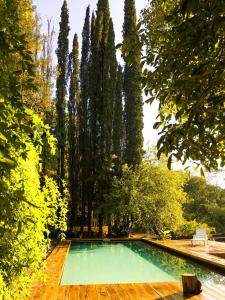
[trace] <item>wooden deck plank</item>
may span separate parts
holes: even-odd
[[[140,296],[140,291],[138,291],[138,288],[133,288],[135,287],[131,284],[121,284],[121,288],[124,289],[130,298],[128,299],[138,299],[138,296],[140,300],[141,294]]]
[[[57,292],[56,293],[55,299],[58,300],[65,300],[65,294],[66,286],[58,286],[56,289]]]
[[[71,286],[73,285],[69,286],[68,285],[67,289],[69,293],[68,297],[69,299],[70,300],[79,300],[79,286]]]
[[[159,298],[159,295],[152,289],[149,291],[144,284],[132,284],[133,290],[136,295],[137,299],[143,300],[145,299],[154,300]],[[132,298],[133,292],[132,294],[131,292],[131,300]]]
[[[79,294],[79,298],[80,300],[84,300],[88,299],[87,294],[87,286],[85,285],[80,285]]]
[[[110,298],[107,290],[105,285],[95,285],[96,290],[97,294],[97,299],[100,300],[105,300],[105,299],[109,300]]]
[[[98,297],[95,285],[91,285],[87,286],[87,296],[88,300],[97,299],[98,299]]]
[[[152,288],[156,291],[156,292],[162,299],[175,300],[182,299],[181,297],[180,299],[180,294],[179,290],[177,291],[173,291],[175,290],[171,289],[169,284],[167,283],[161,284],[155,283],[151,283]]]
[[[118,294],[115,287],[114,286],[114,285],[109,284],[105,286],[106,289],[109,296],[109,299],[112,300],[119,300],[121,299]]]
[[[219,300],[224,300],[225,298],[225,288],[221,286],[215,286],[211,284],[204,284],[202,288],[203,290],[203,295],[207,296],[207,295],[209,296],[207,297],[212,296],[216,295],[218,299]]]
[[[148,293],[148,296],[149,294],[151,298],[148,298],[152,300],[154,299],[158,299],[159,297],[159,295],[154,289],[150,283],[144,283],[143,285],[145,289]]]
[[[115,287],[118,295],[119,295],[120,299],[126,300],[130,300],[131,299],[126,289],[124,289],[124,288],[121,283],[121,285],[119,284],[114,284],[113,286]]]
[[[41,295],[40,293],[40,297],[39,300],[40,300],[40,299],[45,300],[56,298],[56,296],[58,292],[57,288],[54,286],[50,286],[47,288],[43,289],[44,291],[45,292]]]
[[[159,295],[162,299],[169,300],[181,300],[185,299],[196,300],[202,300],[202,299],[206,300],[207,299],[203,298],[201,294],[197,295],[193,295],[185,296],[184,298],[183,293],[181,287],[179,283],[171,282],[167,283],[151,283],[151,285],[153,288]]]

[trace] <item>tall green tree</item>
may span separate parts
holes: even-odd
[[[109,24],[108,35],[108,39],[106,47],[106,61],[105,88],[105,92],[106,94],[104,102],[105,110],[104,123],[103,125],[105,129],[104,135],[106,147],[105,152],[105,159],[106,163],[104,173],[105,173],[103,182],[104,186],[104,190],[101,191],[106,195],[110,192],[112,184],[112,176],[113,178],[112,169],[112,164],[114,163],[112,159],[113,149],[113,140],[114,118],[114,108],[116,104],[116,100],[117,70],[117,63],[115,43],[115,36],[113,23],[110,17]],[[109,234],[111,234],[111,220],[112,216],[111,213],[106,210],[105,214],[105,224],[107,221],[108,228],[109,230]],[[106,202],[105,195],[103,201]]]
[[[92,168],[93,190],[93,194],[99,220],[99,234],[102,235],[102,228],[104,217],[104,211],[103,206],[104,200],[104,196],[109,189],[111,161],[112,148],[113,106],[115,95],[116,84],[115,83],[117,65],[115,51],[114,33],[112,21],[110,17],[109,5],[108,0],[99,0],[97,5],[96,18],[92,16],[91,37],[91,58],[90,62],[91,66],[90,73],[90,127],[91,137],[92,159],[93,163]]]
[[[53,81],[53,46],[54,34],[55,34],[51,19],[47,21],[47,33],[42,35],[41,42],[42,47],[40,64],[41,68],[41,77],[43,78],[43,82],[41,85],[42,89],[40,95],[40,97],[44,99],[47,105],[48,109],[44,110],[45,114],[41,113],[46,123],[49,124],[50,128],[54,129],[53,118],[53,108],[54,104],[52,99]],[[44,143],[42,151],[42,173],[41,175],[42,185],[44,184],[45,176],[51,171],[56,169],[51,165],[55,165],[56,161],[55,162],[55,157],[50,160],[49,157],[49,149],[47,141],[45,136],[43,136]]]
[[[125,106],[124,110],[125,128],[125,152],[124,161],[130,166],[136,167],[141,163],[143,152],[143,136],[142,132],[143,126],[143,107],[142,98],[141,75],[141,69],[140,65],[141,59],[141,50],[137,28],[135,2],[135,0],[125,0],[124,13],[123,36],[123,47],[122,49],[125,62],[124,73],[124,100]],[[127,45],[129,45],[131,50],[127,52]]]
[[[158,154],[164,153],[169,156],[169,166],[173,157],[180,160],[184,163],[189,159],[201,163],[208,169],[217,169],[219,161],[223,167],[225,161],[224,148],[225,144],[224,135],[224,107],[225,95],[224,91],[225,77],[225,68],[224,30],[225,22],[224,18],[225,6],[224,1],[203,1],[199,0],[181,1],[152,1],[143,13],[141,38],[147,51],[142,61],[148,65],[144,71],[143,84],[150,97],[148,101],[152,102],[156,97],[159,102],[159,118],[154,128],[162,127],[162,133],[158,143]],[[150,70],[149,65],[154,66]]]
[[[78,207],[81,201],[81,108],[80,97],[79,74],[79,52],[78,37],[75,33],[73,41],[73,47],[72,51],[69,56],[70,60],[69,64],[70,82],[69,94],[68,109],[69,120],[68,121],[68,164],[69,182],[71,198],[71,202],[70,229],[72,230],[73,226],[75,226],[76,222]]]
[[[56,87],[56,95],[57,101],[56,105],[57,115],[57,137],[58,157],[58,161],[57,172],[59,183],[61,193],[63,194],[63,187],[62,182],[65,176],[65,141],[66,137],[65,130],[65,106],[67,91],[66,87],[67,79],[68,58],[69,54],[68,55],[69,42],[68,38],[69,30],[69,18],[68,14],[67,1],[65,0],[62,7],[61,12],[61,17],[59,33],[58,40],[58,47],[56,52],[58,60],[57,74]]]
[[[82,151],[81,160],[82,176],[81,180],[82,188],[82,202],[81,229],[82,233],[85,221],[85,219],[86,203],[88,207],[88,231],[90,235],[91,229],[91,223],[92,201],[92,197],[90,194],[90,164],[91,159],[90,138],[89,121],[90,115],[89,100],[90,90],[89,92],[90,68],[90,6],[88,6],[86,10],[86,14],[82,34],[82,51],[81,55],[80,76],[81,100],[81,153]]]
[[[107,60],[106,51],[108,35],[109,25],[109,5],[108,0],[99,0],[97,5],[96,20],[95,36],[96,42],[96,49],[94,53],[98,55],[94,58],[97,58],[96,65],[98,67],[97,71],[98,85],[96,91],[97,100],[96,103],[96,111],[97,141],[97,161],[95,173],[96,179],[96,199],[98,211],[99,229],[99,235],[102,236],[102,229],[104,218],[104,210],[102,206],[104,199],[104,193],[103,193],[105,186],[104,187],[105,171],[108,163],[107,159],[106,146],[107,139],[106,124],[106,115],[108,103],[107,102],[107,80],[108,74],[107,74],[109,62]]]
[[[106,81],[106,91],[107,95],[105,101],[106,105],[105,110],[105,122],[104,126],[106,130],[105,134],[106,138],[106,154],[109,161],[112,153],[112,145],[113,123],[113,111],[115,103],[116,96],[117,74],[117,63],[115,43],[115,36],[113,22],[111,17],[109,21],[108,38],[106,50],[106,57],[107,61],[106,68],[106,75],[105,73]]]
[[[119,65],[117,70],[116,85],[116,92],[115,99],[113,107],[113,153],[116,157],[115,160],[116,168],[116,172],[120,172],[120,167],[122,163],[123,148],[124,136],[124,132],[123,111],[123,71],[121,66]]]
[[[95,187],[95,183],[96,179],[95,177],[97,161],[97,121],[96,123],[97,117],[96,104],[97,100],[96,95],[96,87],[98,83],[97,77],[96,70],[98,70],[97,49],[97,40],[95,39],[96,19],[94,12],[92,14],[91,21],[90,44],[89,72],[89,123],[90,145],[90,180],[89,184],[90,188],[90,193],[88,213],[88,228],[90,234],[91,214],[92,207],[94,210],[96,206]]]
[[[116,79],[116,74],[117,64],[115,50],[115,37],[112,20],[110,17],[109,5],[108,0],[103,0],[98,2],[96,30],[98,30],[100,34],[100,41],[98,50],[99,64],[99,85],[97,109],[97,123],[98,121],[100,126],[99,137],[99,153],[100,155],[98,163],[97,176],[97,194],[98,200],[99,222],[99,234],[101,237],[104,218],[110,225],[110,217],[104,209],[105,195],[109,193],[111,186],[112,173],[111,168],[112,162],[111,158],[112,152],[112,139],[113,117],[113,106],[115,98],[116,84],[115,77]]]

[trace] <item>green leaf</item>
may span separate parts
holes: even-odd
[[[9,167],[14,167],[16,166],[16,162],[9,157],[5,155],[4,155],[2,151],[0,151],[0,164],[1,164],[6,167],[8,166]]]
[[[123,45],[122,43],[118,43],[116,46],[116,50],[121,50]]]
[[[168,159],[167,164],[168,169],[171,170],[172,160],[172,156],[174,155],[171,154]]]
[[[4,141],[5,142],[9,141],[8,140],[0,131],[0,139]]]
[[[201,177],[205,178],[205,173],[202,167],[200,169],[200,173]]]
[[[162,125],[161,122],[156,122],[155,124],[154,122],[153,129],[157,129]]]

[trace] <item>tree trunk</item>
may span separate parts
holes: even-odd
[[[112,230],[111,221],[112,223],[111,218],[111,214],[109,214],[108,217],[108,237],[111,237],[112,233]]]
[[[81,231],[82,235],[84,231],[84,227],[85,223],[84,225],[85,221],[85,209],[86,203],[84,202],[86,202],[84,198],[82,200],[82,208],[81,223]]]
[[[88,199],[88,237],[92,236],[91,235],[92,223],[92,200],[90,196],[90,194],[89,192]]]
[[[102,237],[103,235],[103,209],[101,209],[101,211],[99,215],[99,237]]]

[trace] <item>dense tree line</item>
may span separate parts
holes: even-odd
[[[118,225],[113,231],[116,235],[123,235],[129,233],[126,231],[141,232],[148,232],[163,239],[174,238],[192,238],[197,227],[206,228],[209,236],[215,232],[220,234],[225,232],[224,221],[225,216],[224,211],[224,202],[225,196],[224,189],[208,184],[203,178],[197,177],[189,177],[187,173],[180,171],[169,171],[164,161],[160,162],[154,158],[143,161],[135,170],[124,165],[122,169],[122,175],[113,179],[111,192],[108,196],[107,200],[107,209],[113,213],[119,214]],[[132,216],[129,229],[121,220],[130,218]]]
[[[225,217],[225,196],[224,189],[206,183],[204,179],[197,177],[193,177],[187,183],[184,189],[188,196],[187,202],[184,205],[184,213],[185,217],[189,220],[195,220],[198,222],[206,223],[210,226],[215,228],[215,232],[220,233],[220,234],[225,232],[225,227],[224,223]]]
[[[135,168],[141,161],[142,137],[142,123],[139,62],[140,54],[135,58],[134,67],[127,67],[133,75],[133,84],[128,93],[124,86],[128,84],[123,67],[118,64],[116,56],[115,35],[108,0],[98,0],[97,10],[90,15],[90,7],[87,7],[82,36],[81,58],[79,58],[78,38],[75,33],[71,53],[69,49],[69,13],[66,0],[64,1],[61,12],[60,28],[56,53],[59,62],[55,71],[52,65],[53,39],[54,31],[49,20],[47,34],[41,34],[40,20],[30,0],[21,1],[17,0],[8,1],[0,0],[0,75],[1,79],[0,84],[0,175],[0,256],[1,260],[0,283],[0,296],[4,295],[6,300],[26,292],[29,284],[37,274],[36,270],[41,267],[52,238],[62,238],[66,230],[73,231],[76,225],[80,226],[82,234],[86,225],[91,236],[93,224],[99,225],[99,234],[102,235],[102,226],[108,223],[109,229],[115,220],[113,212],[108,209],[108,196],[112,189],[113,177],[122,177],[122,164],[126,163]],[[125,12],[130,5],[132,13],[129,17],[132,27],[131,33],[125,19],[126,35],[137,35],[136,24],[136,15],[134,1],[125,0]],[[132,134],[141,143],[136,143],[132,152],[134,156],[138,153],[138,160],[127,158],[128,137],[132,139]],[[52,98],[54,70],[56,75],[56,99]],[[128,133],[128,118],[133,126],[132,133]],[[134,121],[131,120],[137,108],[139,113]],[[69,219],[67,222],[67,200],[69,200]]]
[[[140,164],[142,157],[143,138],[142,133],[143,126],[140,57],[140,50],[131,58],[132,64],[128,63],[124,54],[125,64],[124,68],[119,65],[116,57],[115,36],[113,22],[110,16],[110,10],[108,0],[98,0],[97,9],[90,19],[90,7],[87,6],[82,35],[81,63],[79,61],[77,39],[75,35],[72,52],[68,56],[68,36],[69,28],[67,4],[65,0],[62,9],[57,54],[58,58],[57,97],[57,126],[56,130],[58,137],[58,170],[57,174],[60,181],[65,180],[65,166],[67,166],[66,178],[68,176],[71,197],[70,214],[70,231],[73,231],[74,227],[80,226],[82,234],[84,230],[84,226],[88,226],[88,234],[91,235],[91,228],[93,223],[99,226],[99,235],[102,236],[102,225],[107,224],[110,229],[114,216],[107,211],[107,195],[111,192],[113,176],[120,176],[122,164],[126,163],[134,168]],[[124,10],[125,14],[124,25],[124,40],[132,41],[135,36],[134,43],[138,42],[138,35],[136,21],[135,1],[126,0]],[[68,91],[68,112],[66,108],[66,81],[70,76],[70,85]]]

